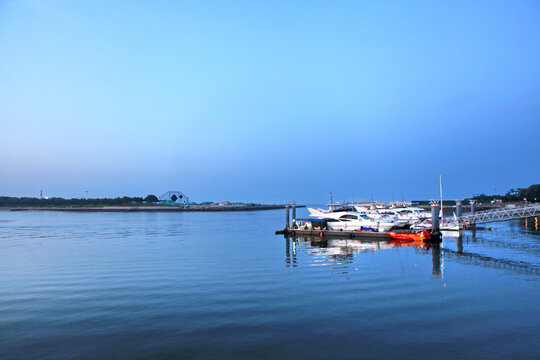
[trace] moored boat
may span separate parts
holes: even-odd
[[[349,230],[353,231],[365,229],[371,229],[378,232],[386,232],[397,226],[397,223],[389,220],[382,220],[371,217],[364,213],[360,213],[351,211],[326,211],[319,209],[308,208],[311,217],[325,219],[329,228],[333,230]]]

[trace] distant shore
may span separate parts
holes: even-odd
[[[137,206],[98,206],[86,207],[82,206],[62,207],[18,207],[0,208],[0,211],[61,211],[84,212],[209,212],[232,211],[250,211],[263,210],[284,209],[286,205],[278,204],[250,204],[248,205],[198,205],[176,206],[153,205]],[[303,205],[297,205],[297,207],[306,207]]]
[[[0,211],[49,211],[94,212],[212,212],[235,211],[250,211],[265,210],[284,209],[286,204],[239,204],[221,205],[215,204],[211,205],[201,204],[192,204],[190,205],[128,205],[106,206],[22,206],[0,207]],[[476,210],[486,210],[496,208],[501,208],[510,205],[519,205],[519,203],[489,204],[480,204],[476,205]],[[444,210],[454,209],[456,205],[444,204]],[[430,205],[425,205],[414,205],[427,210],[431,209]],[[470,205],[463,203],[463,210],[470,209]],[[305,205],[296,205],[297,208],[305,208]]]

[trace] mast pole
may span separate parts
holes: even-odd
[[[441,204],[440,213],[440,217],[442,220],[443,216],[443,199],[442,182],[442,174],[440,174],[440,206]]]

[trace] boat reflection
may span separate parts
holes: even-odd
[[[439,259],[434,259],[433,261],[437,268],[433,270],[434,274],[440,274],[440,251],[439,244],[426,243],[422,240],[399,240],[395,239],[384,241],[370,241],[351,239],[325,239],[310,237],[286,237],[286,253],[285,262],[287,267],[298,267],[298,252],[300,248],[302,253],[310,255],[310,266],[320,266],[327,265],[335,267],[350,264],[353,262],[355,254],[372,252],[395,249],[403,247],[413,247],[424,253],[428,253],[430,249],[434,249],[433,254]]]
[[[398,247],[415,247],[425,250],[429,250],[431,244],[420,240],[402,240],[394,239],[383,241],[348,239],[343,239],[339,238],[333,239],[323,239],[308,237],[295,237],[293,240],[298,242],[307,243],[316,248],[327,249],[326,252],[333,255],[346,255],[363,252],[386,250],[392,249]]]
[[[301,265],[314,266],[328,266],[346,273],[350,270],[355,260],[355,255],[392,250],[396,251],[403,247],[414,248],[415,253],[419,255],[432,255],[432,275],[444,280],[444,272],[448,260],[461,265],[469,265],[500,270],[516,274],[540,276],[540,266],[521,257],[516,259],[515,254],[524,254],[537,253],[538,246],[535,242],[511,241],[507,239],[486,238],[484,230],[479,235],[476,229],[456,238],[443,238],[443,243],[426,243],[422,241],[404,240],[371,241],[338,238],[330,239],[307,237],[300,237],[286,238],[286,267],[296,267]],[[494,253],[492,249],[496,249],[499,253]]]

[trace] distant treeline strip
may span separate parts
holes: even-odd
[[[540,198],[540,184],[535,184],[525,188],[510,189],[503,195],[487,195],[483,194],[477,195],[470,199],[483,203],[488,202],[492,200],[500,199],[504,202],[509,202],[524,201],[525,198],[529,202],[537,202]]]
[[[126,197],[128,196],[113,198],[98,198],[80,199],[74,198],[70,199],[66,199],[58,197],[47,198],[17,197],[10,197],[0,196],[0,207],[48,207],[52,206],[57,207],[82,206],[102,206],[143,205],[145,201],[151,203],[153,202],[146,199],[150,197],[149,195],[145,198],[139,197]],[[153,198],[149,200],[154,200]]]
[[[466,204],[470,200],[474,200],[479,203],[488,203],[494,200],[501,200],[504,202],[519,202],[525,199],[529,202],[536,202],[540,201],[540,184],[535,184],[525,188],[510,189],[503,195],[490,195],[482,194],[469,198],[463,199],[463,203]],[[428,205],[430,201],[426,200],[422,200],[420,201],[415,201],[416,204],[423,205]],[[443,200],[450,204],[455,204],[454,200]]]

